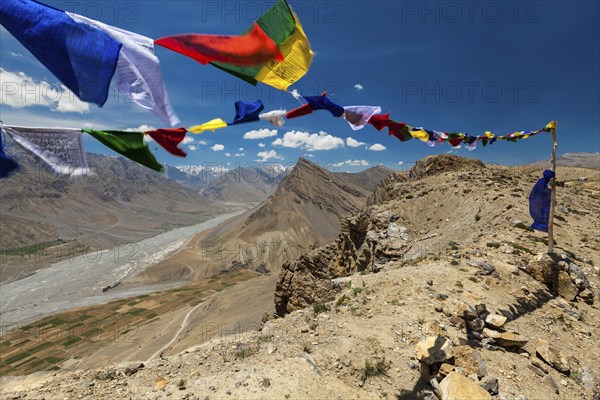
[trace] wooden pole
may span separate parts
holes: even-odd
[[[554,246],[554,231],[553,233],[554,224],[553,220],[554,218],[556,198],[556,178],[552,178],[550,182],[551,186],[551,201],[549,213],[548,230],[548,254],[552,254]],[[556,123],[554,120],[551,124],[551,132],[553,143],[551,159],[552,170],[556,175],[556,151],[557,147],[556,130]]]

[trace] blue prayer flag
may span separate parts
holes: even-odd
[[[4,134],[0,133],[0,178],[4,178],[8,176],[12,171],[18,170],[19,166],[17,162],[11,158],[6,155],[4,151],[4,140],[3,135]]]
[[[319,110],[327,110],[335,117],[341,117],[344,113],[344,108],[334,103],[326,97],[325,92],[320,96],[315,96],[303,97],[314,111]]]
[[[543,178],[539,179],[532,189],[529,196],[529,208],[530,214],[534,221],[530,228],[535,229],[545,232],[548,232],[548,226],[551,197],[551,189],[547,187],[551,179],[555,177],[555,173],[551,170],[545,170],[543,174]]]
[[[94,103],[101,106],[106,102],[110,83],[116,69],[121,43],[104,32],[89,25],[78,23],[65,12],[31,0],[1,0],[0,5],[0,23],[17,39],[68,88],[72,91],[83,101]]]
[[[259,100],[255,102],[248,102],[240,100],[235,103],[236,113],[234,120],[231,124],[235,124],[254,121],[259,121],[259,113],[263,111],[264,107],[263,103]]]

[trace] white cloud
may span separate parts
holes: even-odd
[[[130,128],[126,128],[125,131],[132,132],[143,132],[156,130],[156,128],[150,125],[146,124],[142,124],[137,127]]]
[[[0,102],[14,108],[20,108],[32,106],[41,106],[46,107],[53,111],[64,113],[71,113],[69,112],[84,114],[90,112],[90,105],[82,101],[72,92],[63,85],[58,83],[52,84],[42,81],[37,81],[22,72],[10,72],[4,69],[0,68]]]
[[[400,161],[399,160],[398,165],[403,165],[404,163],[404,161]]]
[[[208,143],[206,141],[202,140],[201,139],[198,143],[201,145],[208,145]]]
[[[241,147],[237,150],[241,152],[245,150],[243,149],[245,148]]]
[[[302,156],[304,157],[313,158],[314,156],[314,154],[311,154],[307,153]]]
[[[356,140],[351,137],[348,137],[346,140],[346,145],[353,148],[361,147],[366,145],[366,143]]]
[[[236,157],[241,157],[245,156],[245,153],[237,153],[233,156]]]
[[[11,52],[10,55],[14,57],[21,58],[19,57],[23,57],[23,54],[18,52]]]
[[[190,145],[189,144],[188,149],[192,151],[196,151],[198,148],[198,147],[194,145]]]
[[[354,89],[358,91],[362,91],[364,89],[363,85],[357,83],[357,84],[354,85]]]
[[[360,160],[356,159],[358,160],[348,160],[341,162],[332,164],[334,165],[332,166],[339,167],[340,167],[344,165],[353,166],[369,166],[369,162],[365,160]]]
[[[231,155],[231,153],[227,152],[223,154],[227,157],[230,157]]]
[[[386,147],[378,143],[376,143],[369,147],[368,150],[375,151],[381,151],[386,150]]]
[[[225,147],[223,145],[219,144],[216,144],[210,147],[210,149],[214,151],[220,151],[224,150]]]
[[[289,131],[284,134],[283,138],[279,138],[272,142],[272,145],[277,146],[281,146],[291,148],[301,148],[309,151],[322,150],[332,150],[344,146],[344,139],[330,135],[325,132],[321,131],[319,133],[309,134],[308,132],[294,131]]]
[[[183,138],[182,144],[186,144],[195,143],[194,138],[190,137],[191,136],[187,136]]]
[[[245,139],[264,139],[264,138],[276,136],[278,131],[276,130],[272,130],[264,128],[257,130],[253,130],[245,133],[243,137]]]
[[[274,150],[268,150],[270,151],[265,151],[257,153],[257,156],[262,158],[255,161],[261,162],[265,162],[269,160],[270,159],[282,159],[284,158],[280,155]]]
[[[264,143],[258,143],[258,147],[263,148],[267,145]]]

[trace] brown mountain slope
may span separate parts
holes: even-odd
[[[244,202],[257,203],[265,199],[273,193],[287,172],[283,167],[277,164],[272,164],[263,166],[258,165],[254,167],[238,167],[219,176],[209,182],[205,187],[201,189],[200,194],[206,199],[213,201]]]
[[[174,270],[189,270],[190,265],[195,271],[190,277],[208,277],[220,271],[232,268],[269,269],[278,269],[283,261],[293,259],[307,249],[315,248],[335,238],[339,232],[339,219],[359,210],[363,206],[369,191],[345,179],[348,174],[338,174],[330,172],[305,159],[301,158],[293,169],[282,181],[272,195],[251,211],[232,219],[226,223],[196,237],[190,246],[173,257],[149,269],[131,281],[136,282],[160,281],[169,278]],[[377,179],[383,174],[379,172],[371,172],[359,178],[361,185],[374,186],[377,182],[370,181],[370,177]]]

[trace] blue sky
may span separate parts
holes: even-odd
[[[290,3],[299,16],[316,56],[307,75],[289,89],[297,88],[302,95],[317,95],[326,89],[331,99],[341,105],[378,105],[394,119],[430,129],[481,134],[488,129],[496,134],[542,128],[549,120],[558,120],[559,154],[580,151],[600,152],[600,3],[595,1],[460,2],[414,1],[302,1]],[[191,136],[195,142],[184,145],[189,157],[180,159],[150,144],[159,161],[173,165],[243,164],[257,161],[261,152],[282,158],[268,158],[268,162],[293,163],[302,155],[322,165],[338,164],[339,170],[356,170],[381,163],[396,169],[401,161],[406,165],[428,155],[449,152],[449,144],[432,148],[417,140],[403,143],[369,126],[353,132],[345,121],[321,110],[308,116],[290,120],[272,136],[259,140],[243,139],[245,132],[276,128],[262,121]],[[222,34],[239,34],[272,5],[274,1],[56,1],[47,3],[152,38],[187,32]],[[218,117],[232,121],[235,100],[262,100],[266,110],[295,108],[300,104],[290,95],[260,83],[256,88],[217,69],[157,46],[155,52],[159,57],[172,106],[186,128]],[[144,126],[165,127],[153,114],[125,100],[113,90],[105,107],[81,104],[63,93],[60,102],[41,101],[30,94],[22,104],[10,103],[3,94],[0,117],[6,125],[88,127],[99,129],[123,129]],[[0,64],[4,81],[47,82],[60,92],[57,79],[5,30],[0,27]],[[549,158],[551,143],[548,134],[515,143],[501,142],[470,152],[464,148],[452,151],[456,154],[478,158],[484,161],[511,165]],[[272,144],[292,131],[307,133],[308,138],[301,149]],[[86,151],[110,154],[109,150],[89,137],[85,137]],[[324,138],[335,147],[329,150],[311,150],[311,146],[319,146]],[[351,148],[348,137],[365,144]],[[381,144],[386,150],[368,150],[373,144]],[[334,138],[309,136],[322,132]]]

